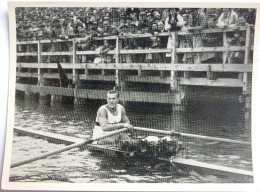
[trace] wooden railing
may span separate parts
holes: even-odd
[[[115,63],[78,63],[78,57],[84,55],[97,55],[98,51],[79,51],[76,47],[76,39],[67,40],[66,43],[71,43],[70,51],[42,51],[42,47],[46,44],[59,43],[63,43],[66,41],[60,40],[56,40],[52,41],[48,40],[17,42],[17,46],[24,46],[30,45],[35,47],[36,52],[17,52],[17,58],[26,57],[34,57],[30,62],[17,62],[17,76],[19,77],[38,78],[38,82],[40,82],[42,78],[58,78],[58,74],[43,73],[42,69],[54,69],[58,66],[54,63],[43,63],[43,57],[58,56],[67,56],[71,57],[69,63],[61,63],[63,69],[67,69],[72,70],[72,73],[68,73],[68,77],[74,81],[83,79],[86,80],[93,80],[114,81],[116,86],[120,86],[120,71],[125,70],[137,70],[138,74],[137,77],[129,76],[124,77],[124,80],[129,81],[153,83],[163,83],[170,84],[171,90],[176,90],[179,85],[219,86],[230,87],[239,87],[243,88],[243,93],[246,94],[248,85],[247,73],[252,73],[252,63],[249,58],[250,57],[250,53],[253,49],[251,35],[252,27],[248,26],[249,27],[240,27],[238,31],[245,31],[245,45],[239,46],[224,46],[226,45],[215,47],[207,47],[179,48],[177,43],[179,36],[192,35],[192,33],[184,32],[163,33],[158,36],[171,36],[173,43],[171,48],[155,49],[142,49],[128,50],[120,49],[119,45],[121,40],[130,38],[138,40],[140,38],[150,37],[153,35],[147,34],[140,34],[121,37],[123,36],[96,37],[95,40],[97,41],[106,39],[115,41],[116,46],[115,50],[111,50],[106,54],[115,56]],[[178,58],[181,54],[188,53],[212,53],[210,52],[217,53],[244,52],[244,60],[243,64],[235,63],[230,64],[225,62],[214,64],[210,63],[196,64],[178,63]],[[159,54],[157,53],[171,54],[171,59],[169,63],[122,63],[120,60],[120,56],[134,54]],[[223,37],[223,42],[226,41],[228,33],[234,32],[234,29],[207,29],[201,31],[200,34],[222,33]],[[212,79],[212,73],[216,73],[224,73],[229,72],[242,74],[241,78],[220,78]],[[187,79],[178,75],[177,72],[199,72],[206,72],[206,76],[204,77],[191,78]],[[87,72],[91,69],[114,70],[116,75],[107,75],[103,76],[99,75],[91,75]],[[154,76],[156,77],[143,76],[142,72],[147,70],[160,71],[168,71],[170,75],[168,76]],[[32,72],[28,71],[22,72],[21,68],[37,69],[37,72]],[[84,74],[78,72],[80,70],[85,70]]]

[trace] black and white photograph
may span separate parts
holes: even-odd
[[[252,143],[252,106],[253,70],[255,63],[255,49],[257,5],[253,4],[217,4],[213,6],[209,4],[192,4],[156,3],[63,3],[13,3],[9,5],[9,23],[13,20],[10,30],[10,47],[15,49],[11,51],[10,69],[11,85],[9,86],[8,125],[7,130],[9,137],[7,142],[3,182],[7,188],[15,189],[23,183],[25,189],[41,184],[47,188],[53,184],[68,186],[77,183],[95,186],[101,184],[168,184],[172,187],[178,184],[254,184],[254,177]],[[38,190],[42,188],[32,188]]]

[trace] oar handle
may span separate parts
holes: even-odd
[[[110,132],[105,135],[100,136],[93,139],[89,139],[83,142],[73,144],[57,150],[41,155],[37,156],[33,158],[29,159],[19,162],[12,164],[11,167],[12,168],[16,167],[33,162],[38,160],[43,159],[56,154],[73,149],[79,147],[83,145],[93,143],[91,142],[101,140],[103,139],[114,135],[119,134],[128,130],[127,128],[122,128],[122,129]]]
[[[187,137],[200,139],[209,140],[218,141],[222,142],[238,144],[247,145],[251,145],[251,143],[250,142],[234,140],[222,138],[214,137],[199,135],[185,133],[170,131],[160,130],[147,128],[139,127],[134,127],[133,130],[149,132],[160,134],[167,135],[174,135]]]

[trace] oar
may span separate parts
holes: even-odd
[[[142,131],[151,132],[166,135],[177,135],[187,137],[200,139],[209,140],[218,141],[222,142],[238,144],[247,145],[251,145],[251,143],[250,142],[234,140],[222,138],[214,137],[199,135],[184,133],[179,132],[169,131],[154,129],[139,127],[134,127],[133,130]]]
[[[53,155],[66,151],[82,146],[86,144],[89,144],[95,141],[101,140],[108,137],[124,132],[128,130],[127,128],[122,128],[122,129],[114,131],[111,132],[105,135],[100,136],[93,139],[89,139],[83,142],[73,144],[57,150],[44,154],[40,155],[30,159],[15,163],[11,165],[11,168],[17,167],[22,165],[27,164],[31,162],[46,158]]]

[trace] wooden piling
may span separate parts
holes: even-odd
[[[172,70],[171,68],[170,85],[170,91],[174,93],[175,97],[175,101],[173,105],[172,106],[172,110],[175,111],[184,111],[185,107],[184,106],[181,102],[180,93],[180,87],[178,83],[178,80],[177,73],[175,70],[175,69],[174,65],[177,64],[177,51],[176,53],[177,47],[177,35],[174,31],[171,35],[172,41],[172,45],[171,60]]]
[[[245,98],[244,109],[244,127],[248,129],[252,128],[251,127],[251,97],[252,77],[252,73],[250,74],[247,73],[249,72],[244,72],[243,75],[243,97]],[[246,35],[245,50],[244,61],[244,65],[248,65],[249,63],[249,55],[251,42],[250,35],[251,31],[251,27],[249,25],[246,30]]]

